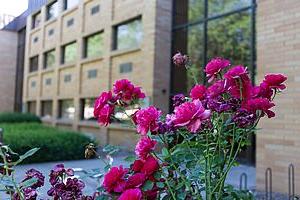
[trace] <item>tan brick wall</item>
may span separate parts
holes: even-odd
[[[159,0],[81,0],[79,5],[66,11],[61,11],[58,17],[49,21],[42,21],[40,27],[31,30],[31,24],[32,16],[28,17],[27,26],[27,45],[25,58],[24,87],[24,102],[36,100],[37,114],[40,114],[41,108],[41,100],[53,100],[53,114],[52,125],[58,125],[65,128],[72,127],[73,129],[85,131],[95,134],[97,138],[106,142],[117,144],[123,144],[128,147],[136,142],[136,137],[132,131],[114,124],[111,128],[99,128],[96,122],[85,122],[80,119],[80,103],[82,98],[96,97],[101,92],[112,88],[113,83],[118,79],[127,78],[137,85],[142,86],[147,95],[157,106],[166,111],[168,108],[169,84],[170,74],[171,26],[171,11],[172,5],[171,1]],[[142,18],[142,24],[143,38],[140,47],[123,50],[112,50],[113,42],[114,27],[119,24],[138,17]],[[98,32],[103,32],[103,55],[95,58],[83,58],[82,54],[84,46],[84,39],[85,37]],[[58,119],[58,101],[66,98],[73,99],[75,104],[76,116],[73,122],[63,122]],[[60,64],[62,50],[62,46],[73,41],[77,41],[77,58],[74,63]],[[43,69],[43,56],[45,52],[55,48],[56,50],[56,63],[53,69]],[[29,58],[39,54],[39,69],[37,72],[29,73]],[[119,66],[124,63],[132,63],[132,72],[121,74]],[[97,79],[87,79],[88,70],[97,69]],[[100,10],[97,14],[91,15],[91,10],[95,5],[99,5]],[[64,79],[65,74],[71,74],[72,78],[71,82],[65,84]],[[52,82],[51,86],[46,86],[44,80],[52,76]],[[41,8],[42,19],[45,19],[46,10],[46,6]],[[36,88],[31,88],[31,82],[36,80]],[[67,24],[72,18],[74,21],[73,25],[68,27]],[[60,7],[62,8],[63,0],[59,0]],[[49,33],[52,29],[54,32],[50,37]],[[34,39],[38,36],[38,40]]]
[[[14,110],[15,94],[16,69],[17,46],[17,33],[13,32],[0,30],[0,47],[1,45],[0,52],[0,95],[0,112],[8,111],[12,112]]]
[[[295,166],[296,191],[300,193],[300,121],[299,117],[300,109],[299,99],[300,73],[300,0],[289,0],[285,1],[279,0],[258,0],[257,19],[257,57],[258,81],[263,80],[263,75],[270,72],[277,73],[285,73],[288,77],[287,85],[288,89],[283,94],[278,96],[275,101],[276,105],[275,111],[277,115],[274,119],[268,120],[263,120],[259,125],[263,129],[257,133],[257,185],[259,189],[264,189],[264,180],[266,168],[271,167],[273,171],[273,191],[288,192],[288,165],[292,162]]]

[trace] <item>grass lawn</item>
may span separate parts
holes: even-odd
[[[25,163],[33,163],[55,161],[73,160],[84,159],[84,150],[86,145],[93,141],[86,136],[80,133],[72,131],[63,130],[51,127],[48,127],[42,124],[38,123],[0,123],[0,128],[4,128],[4,144],[8,145],[16,152],[20,154],[24,153],[30,149],[35,147],[39,147],[40,149],[35,155],[27,159]]]

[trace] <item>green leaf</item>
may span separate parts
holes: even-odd
[[[21,155],[17,161],[13,163],[13,165],[17,165],[23,161],[27,158],[35,154],[40,148],[34,148],[30,150],[25,153],[26,154]]]
[[[148,180],[147,180],[142,187],[143,192],[144,191],[147,191],[152,189],[154,184],[152,181]]]
[[[30,179],[29,179],[25,181],[20,183],[19,186],[21,188],[26,188],[30,187],[38,182],[38,179],[36,178],[32,178]]]
[[[162,156],[165,157],[169,157],[169,153],[167,149],[164,147],[162,150]]]
[[[136,160],[136,156],[130,155],[131,156],[127,156],[124,160],[124,161],[129,162],[134,162]]]
[[[166,185],[162,182],[157,182],[156,185],[158,188],[164,188],[165,186]]]

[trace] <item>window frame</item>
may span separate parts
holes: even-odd
[[[76,114],[76,109],[74,99],[70,99],[72,98],[68,99],[60,99],[58,102],[58,119],[63,120],[68,120],[72,121],[71,120],[75,120]],[[63,115],[62,109],[62,105],[64,101],[72,101],[74,109],[74,117],[73,119],[71,118],[64,118],[62,117]]]
[[[101,31],[88,35],[83,38],[83,53],[82,58],[87,59],[87,58],[100,57],[104,54],[102,53],[102,55],[92,56],[88,56],[88,39],[99,34],[100,35],[102,35],[102,41],[104,41],[104,40],[103,36],[104,32],[102,29]],[[103,46],[104,46],[102,43],[102,50],[103,52]]]
[[[55,53],[56,53],[55,49],[50,49],[52,50],[49,50],[44,53],[43,65],[43,69],[49,69],[55,67],[53,66],[47,66],[47,56],[50,52],[54,52],[54,63],[53,65],[55,65],[56,59],[56,54]]]
[[[114,51],[121,50],[125,50],[128,48],[122,49],[118,49],[118,27],[119,27],[123,25],[129,24],[135,21],[140,21],[142,25],[142,28],[143,26],[143,20],[141,15],[136,17],[135,17],[122,22],[113,26],[113,35],[112,50]],[[142,43],[144,38],[142,36],[142,40],[141,43]],[[144,35],[143,32],[143,27],[142,30],[141,30],[143,35]],[[138,48],[137,46],[136,48]]]
[[[29,58],[29,73],[31,73],[35,72],[39,70],[39,55],[36,55]],[[34,70],[32,66],[33,60],[34,59],[36,58],[37,63],[35,64],[37,65],[35,70],[35,67]]]
[[[95,118],[87,119],[86,120],[84,115],[85,109],[85,104],[87,99],[91,100],[94,99],[94,103],[95,102],[97,98],[95,97],[86,97],[88,98],[84,98],[80,99],[80,120],[83,121],[94,121],[98,120]]]
[[[47,21],[57,18],[59,14],[59,2],[57,0],[55,1],[54,1],[47,5],[46,10],[46,21]],[[49,8],[53,6],[57,6],[57,11],[56,15],[52,16],[49,14],[49,10],[50,10]]]
[[[76,5],[78,5],[80,1],[81,0],[77,0],[77,4],[73,6],[72,7],[68,7],[68,4],[70,0],[64,0],[63,3],[63,7],[64,11],[71,9],[75,7],[76,7]]]
[[[42,15],[41,11],[37,12],[36,13],[32,15],[32,19],[31,28],[33,30],[39,27],[42,21]],[[39,16],[40,20],[38,24],[35,22],[37,22],[36,19],[37,21],[37,16]]]
[[[45,115],[45,111],[44,107],[45,103],[51,103],[51,113],[50,117],[53,118],[53,100],[42,100],[41,103],[41,116],[42,118],[47,117]]]
[[[76,40],[65,44],[61,46],[61,55],[60,64],[62,65],[75,62],[77,58],[77,55],[73,61],[66,62],[65,59],[66,54],[65,56],[65,50],[67,46],[74,44],[76,45],[76,51],[78,51],[78,45]]]

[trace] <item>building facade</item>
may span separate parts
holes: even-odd
[[[116,123],[108,128],[99,128],[93,117],[93,104],[95,99],[101,92],[110,90],[116,80],[126,78],[130,80],[135,84],[141,86],[147,95],[147,100],[146,104],[153,103],[165,111],[169,108],[170,51],[171,47],[171,40],[170,36],[172,17],[172,1],[157,0],[153,1],[143,0],[86,0],[82,1],[74,0],[58,0],[49,2],[27,18],[27,29],[24,76],[23,101],[27,111],[41,116],[44,122],[58,127],[69,128],[95,134],[100,142],[131,147],[135,140],[135,135],[131,130]]]

